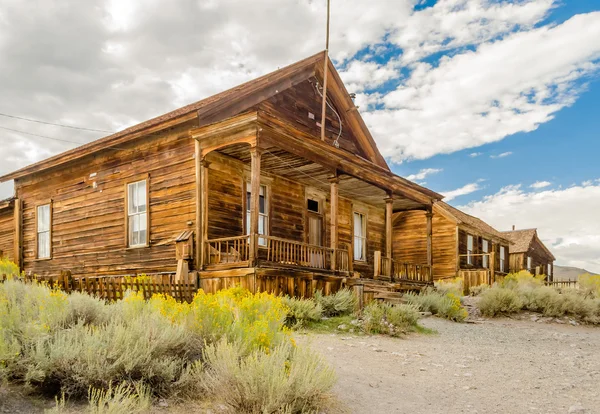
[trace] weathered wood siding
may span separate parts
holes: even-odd
[[[531,272],[534,273],[547,275],[548,264],[553,264],[553,260],[545,251],[538,240],[535,239],[527,253],[510,253],[510,268],[511,272],[517,272],[523,270],[527,270],[527,257],[532,257]],[[554,265],[552,266],[550,276],[553,276]]]
[[[14,241],[15,229],[14,212],[13,208],[8,208],[0,209],[0,256],[14,261]]]
[[[116,150],[110,150],[90,156],[61,168],[33,174],[15,182],[17,195],[24,200],[23,213],[23,248],[24,270],[41,275],[56,275],[62,270],[70,270],[74,276],[87,275],[123,274],[141,272],[175,271],[176,267],[174,238],[182,231],[193,227],[195,216],[195,188],[194,145],[187,132],[194,124],[190,122],[163,133],[153,135]],[[126,214],[125,199],[126,184],[143,179],[149,174],[150,247],[128,249],[125,231]],[[35,256],[35,210],[37,205],[48,203],[52,199],[52,258],[48,260],[37,260]]]
[[[420,264],[427,264],[427,235],[426,230],[427,220],[425,211],[411,211],[397,214],[394,221],[393,234],[393,258],[398,261]],[[433,274],[436,279],[456,276],[456,224],[442,215],[434,213],[432,221]]]
[[[292,122],[296,128],[303,132],[313,135],[316,139],[320,138],[321,130],[320,126],[321,112],[321,97],[318,95],[313,82],[305,81],[276,95],[259,106],[259,109]],[[353,154],[358,154],[364,157],[366,156],[358,147],[356,138],[353,134],[349,127],[343,128],[339,141],[340,148],[347,150]],[[340,130],[339,119],[328,106],[326,116],[327,120],[326,125],[326,140],[330,143],[334,142],[331,137],[337,137]],[[344,113],[339,114],[344,121]],[[348,123],[343,121],[344,125],[348,126]]]

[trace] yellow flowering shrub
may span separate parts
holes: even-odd
[[[580,287],[585,294],[590,296],[594,296],[600,299],[600,275],[584,274],[579,276],[578,280]]]

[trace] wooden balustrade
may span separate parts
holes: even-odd
[[[266,261],[275,263],[320,269],[331,270],[331,261],[333,250],[329,248],[320,246],[313,245],[270,236],[261,236],[262,239],[266,240],[267,246],[267,256]]]
[[[394,260],[391,258],[382,256],[380,251],[376,251],[374,256],[375,260],[374,273],[375,277],[380,276],[390,277],[392,282],[406,281],[428,283],[433,283],[433,275],[431,266],[424,264],[419,264],[407,263]]]
[[[335,253],[336,255],[336,259],[335,263],[336,265],[336,270],[344,272],[353,272],[353,264],[351,258],[352,257],[351,246],[349,245],[340,249],[336,249]]]
[[[241,264],[247,262],[249,259],[249,236],[243,235],[244,236],[231,237],[208,240],[206,243],[208,246],[208,265],[225,264]]]

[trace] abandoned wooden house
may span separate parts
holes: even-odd
[[[549,281],[553,281],[554,265],[555,257],[539,238],[537,233],[537,229],[531,229],[515,230],[513,225],[513,230],[503,232],[504,236],[513,242],[510,248],[510,259],[509,257],[511,271],[515,272],[526,270],[535,275],[546,275]]]
[[[483,221],[465,213],[443,202],[437,202],[434,206],[432,215],[433,227],[433,279],[461,277],[465,280],[465,285],[490,284],[509,272],[509,238]],[[393,255],[396,260],[401,261],[419,262],[425,260],[427,252],[427,241],[424,234],[431,213],[419,211],[396,212],[393,221]]]
[[[331,61],[321,53],[237,87],[1,177],[0,182],[15,179],[14,213],[1,226],[14,232],[14,258],[23,270],[44,276],[68,270],[74,277],[197,271],[204,290],[212,291],[236,284],[277,293],[310,294],[311,289],[339,286],[342,280],[380,278],[387,282],[423,285],[430,283],[432,258],[431,215],[417,235],[425,240],[427,253],[399,261],[393,259],[393,242],[404,244],[401,227],[392,228],[392,215],[409,210],[424,216],[442,196],[392,173],[381,154]],[[328,76],[326,118],[322,119],[322,93],[325,72]],[[319,126],[325,122],[324,137]]]

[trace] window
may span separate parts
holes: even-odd
[[[467,264],[472,265],[473,263],[473,246],[474,242],[473,237],[472,235],[467,235]]]
[[[50,204],[46,204],[37,207],[36,215],[37,213],[37,259],[46,259],[51,257],[51,208]]]
[[[148,245],[148,235],[147,182],[145,179],[134,183],[127,184],[128,216],[128,247],[139,247]]]
[[[267,190],[267,186],[261,184],[259,195],[259,206],[258,229],[258,235],[268,235],[268,219]],[[251,204],[251,184],[247,182],[246,207],[246,234],[250,234]],[[259,238],[259,246],[266,246],[267,242],[265,238]]]
[[[499,268],[500,272],[506,272],[505,268],[506,256],[506,247],[504,246],[500,246],[500,263]]]
[[[547,276],[551,276],[552,274],[552,265],[553,264],[549,263],[547,265]]]
[[[366,235],[366,216],[363,214],[358,212],[354,212],[353,217],[353,230],[354,238],[353,236],[354,248],[354,260],[361,261],[366,261],[366,244],[367,240]]]
[[[489,266],[489,255],[484,254],[486,253],[489,253],[489,243],[487,240],[483,239],[482,242],[482,252],[484,255],[482,257],[482,263],[484,268],[488,268]]]
[[[527,259],[527,270],[531,272],[532,268],[532,257],[528,256]]]

